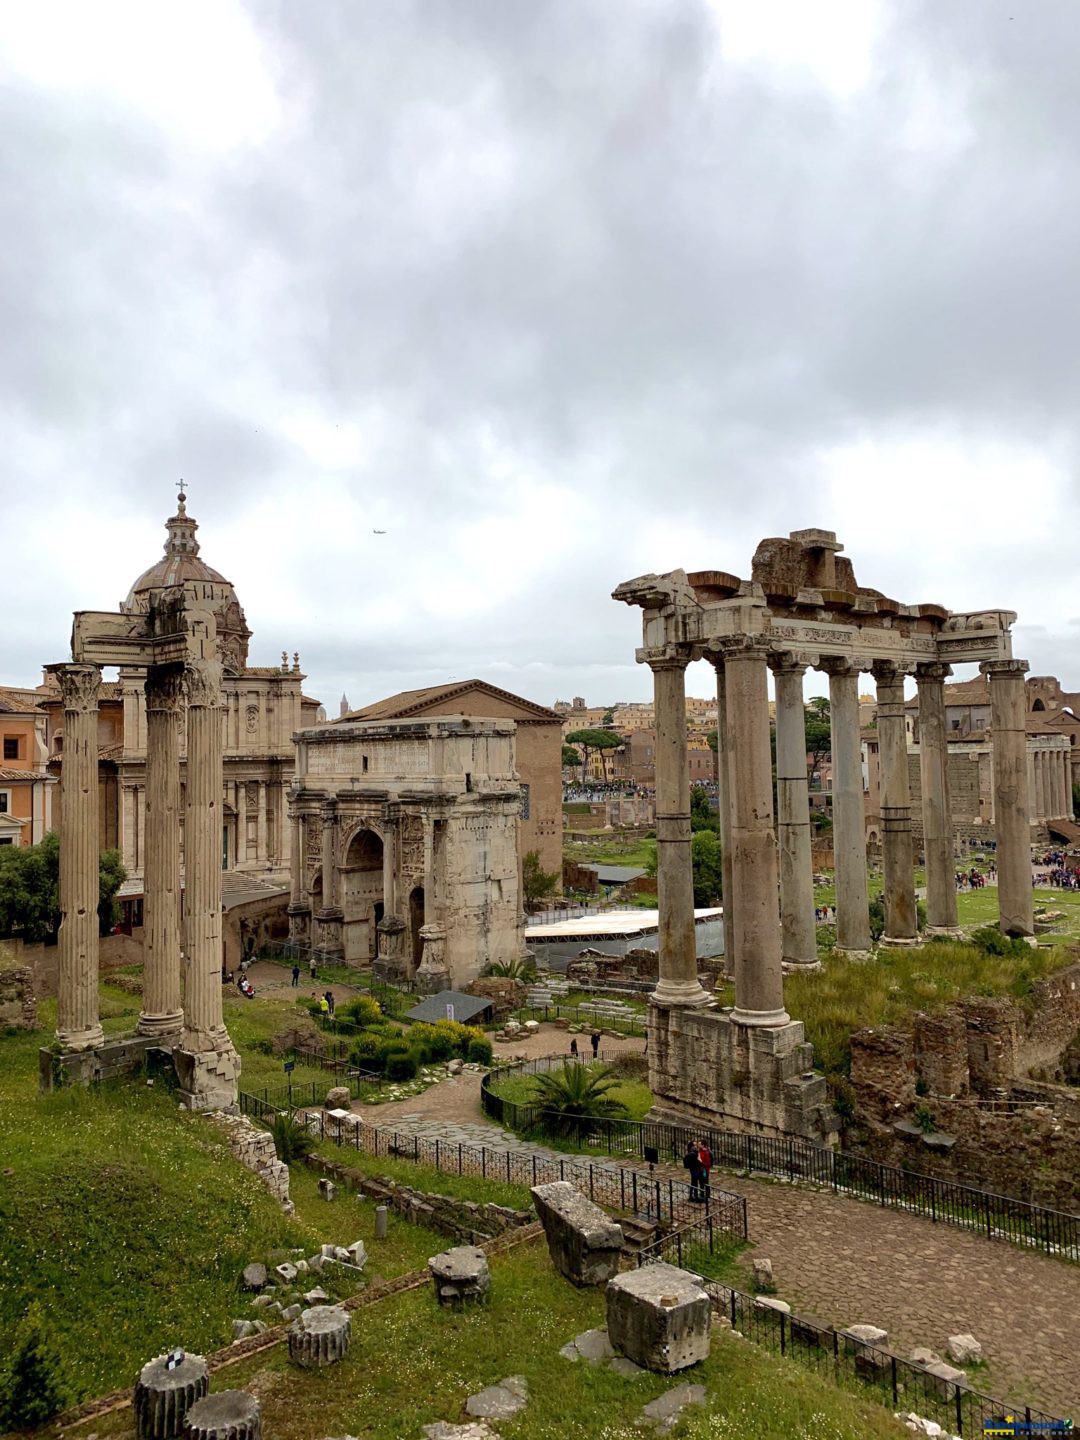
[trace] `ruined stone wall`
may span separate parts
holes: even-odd
[[[38,999],[57,998],[59,978],[59,947],[55,945],[27,944],[17,940],[4,942],[10,946],[16,965],[30,968],[33,975],[33,987]],[[122,933],[102,937],[99,942],[99,961],[100,973],[105,975],[114,970],[143,962],[143,932],[140,927],[130,935]]]
[[[37,1001],[34,985],[33,970],[28,966],[13,966],[6,968],[0,955],[0,1031],[8,1028],[31,1030],[37,1026]]]
[[[290,1198],[288,1165],[278,1158],[273,1138],[269,1132],[258,1127],[247,1116],[219,1114],[210,1117],[215,1125],[224,1132],[231,1153],[243,1166],[254,1173],[265,1184],[286,1214],[293,1214],[294,1207]]]
[[[955,833],[975,825],[981,838],[993,839],[993,824],[976,824],[984,817],[981,800],[979,755],[950,750],[947,761],[950,808]],[[920,843],[923,837],[920,762],[919,751],[908,752],[908,770],[911,795],[913,832]]]
[[[859,1113],[880,1121],[891,1120],[907,1113],[914,1104],[916,1093],[915,1042],[911,1031],[898,1027],[877,1027],[856,1032],[851,1038],[851,1080]]]
[[[1062,1052],[1080,1029],[1080,965],[1075,965],[1036,981],[1033,988],[1034,1013],[1019,1041],[1018,1062],[1022,1075],[1045,1071],[1047,1079],[1059,1078]]]

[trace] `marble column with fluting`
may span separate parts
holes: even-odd
[[[234,785],[235,797],[235,832],[236,836],[234,860],[237,867],[246,864],[248,859],[247,846],[247,787],[245,781],[241,780]]]
[[[1026,751],[1026,701],[1024,676],[1028,668],[1027,661],[1009,659],[981,663],[980,671],[989,677],[990,689],[994,787],[994,819],[997,844],[998,893],[1001,929],[1012,936],[1033,934],[1033,906],[1030,838],[1030,813]]]
[[[93,665],[69,664],[50,668],[60,682],[64,711],[63,757],[61,771],[61,819],[59,878],[61,919],[58,940],[59,964],[57,1038],[64,1050],[81,1051],[101,1045],[104,1037],[99,1019],[99,809],[98,786],[98,699],[101,671]]]
[[[773,823],[772,770],[767,691],[767,647],[749,639],[725,649],[726,702],[731,738],[732,901],[735,925],[735,1005],[731,1018],[742,1025],[769,1027],[785,1025],[790,1019],[784,1007],[777,845]]]
[[[729,738],[726,716],[726,674],[722,657],[713,659],[717,680],[717,769],[718,811],[720,827],[724,949],[726,974],[733,977],[735,960],[734,915],[731,899],[732,887]]]
[[[336,909],[338,904],[337,863],[337,801],[330,800],[324,802],[322,808],[322,853],[321,857],[322,879],[323,909]]]
[[[917,917],[914,878],[914,860],[907,748],[904,677],[894,664],[879,661],[872,669],[877,688],[877,724],[880,748],[884,883],[884,929],[882,940],[884,944],[911,945],[917,941]]]
[[[871,947],[867,877],[865,827],[858,697],[859,672],[848,660],[830,659],[822,661],[822,668],[829,674],[830,694],[834,845],[838,950],[864,955]]]
[[[1040,820],[1045,819],[1047,814],[1046,803],[1045,770],[1042,751],[1036,748],[1034,752],[1034,765],[1035,785],[1030,797],[1032,809],[1030,817],[1034,820]]]
[[[777,836],[779,859],[782,954],[784,964],[792,966],[818,964],[813,885],[812,840],[809,807],[803,680],[807,666],[786,655],[771,658],[776,698],[776,750]]]
[[[1070,750],[1066,749],[1061,752],[1061,768],[1063,792],[1063,817],[1073,819],[1072,788],[1072,782],[1071,775],[1072,771]]]
[[[1051,754],[1051,764],[1056,800],[1055,817],[1064,818],[1068,816],[1070,811],[1067,801],[1065,782],[1065,774],[1062,762],[1064,753],[1059,750],[1053,750]]]
[[[927,887],[927,931],[937,933],[955,933],[958,927],[953,831],[951,817],[947,763],[947,737],[944,683],[952,668],[942,663],[927,663],[917,666],[916,676],[919,704],[918,715],[923,826]]]
[[[649,660],[654,682],[657,868],[659,919],[659,977],[652,999],[663,1005],[704,1005],[710,998],[698,982],[692,872],[689,780],[684,679],[687,659],[675,653]]]
[[[187,697],[187,755],[185,825],[185,923],[186,939],[183,1048],[196,1054],[224,1048],[230,1044],[223,1020],[222,997],[222,879],[223,807],[222,736],[220,717],[222,665],[217,661],[201,660],[187,667],[185,678]]]
[[[290,795],[288,822],[290,829],[290,899],[288,907],[290,942],[302,943],[311,939],[309,924],[310,918],[310,904],[304,893],[303,882],[303,816],[298,808],[294,808],[296,803],[294,796]]]
[[[268,787],[265,782],[259,781],[257,791],[257,860],[260,865],[265,866],[269,860],[267,811],[268,803]]]
[[[182,708],[184,688],[182,666],[150,667],[145,682],[147,721],[146,776],[146,810],[143,998],[138,1028],[140,1034],[159,1035],[179,1032],[183,1023],[181,996],[179,716]]]

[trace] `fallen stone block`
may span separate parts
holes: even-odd
[[[572,1361],[584,1360],[590,1364],[598,1364],[611,1359],[616,1355],[605,1329],[592,1329],[579,1335],[560,1350],[560,1355]]]
[[[511,1376],[467,1399],[465,1408],[468,1414],[479,1419],[497,1421],[510,1419],[526,1406],[528,1399],[528,1385],[523,1376]]]
[[[327,1293],[321,1287],[317,1287],[304,1293],[303,1299],[308,1306],[312,1306],[324,1304],[330,1299]]]
[[[913,1363],[924,1366],[940,1363],[940,1356],[931,1350],[925,1347],[917,1347],[912,1350],[909,1358]]]
[[[234,1341],[240,1340],[246,1338],[254,1333],[254,1322],[244,1319],[234,1319],[232,1323],[232,1337]]]
[[[268,1282],[268,1275],[267,1268],[264,1264],[255,1262],[248,1265],[244,1268],[242,1275],[242,1285],[245,1290],[258,1291],[264,1288]]]
[[[290,1305],[282,1311],[282,1319],[287,1322],[291,1322],[299,1317],[301,1313],[301,1307],[297,1302]]]
[[[330,1110],[343,1109],[348,1112],[352,1102],[351,1089],[347,1086],[336,1086],[329,1089],[324,1100],[324,1108]]]
[[[622,1228],[569,1182],[559,1181],[533,1187],[531,1191],[539,1218],[543,1226],[551,1260],[555,1269],[574,1284],[583,1287],[605,1283],[618,1273],[623,1237]]]
[[[320,1197],[328,1202],[333,1201],[336,1197],[336,1186],[334,1182],[326,1177],[321,1177],[318,1182],[318,1189]]]
[[[275,1267],[275,1273],[281,1282],[287,1285],[292,1284],[296,1279],[298,1272],[296,1266],[290,1262],[283,1262]]]
[[[683,1410],[692,1405],[705,1405],[706,1391],[703,1385],[685,1383],[674,1387],[645,1406],[637,1422],[639,1426],[651,1428],[657,1433],[664,1434],[671,1430],[680,1420]]]
[[[358,1240],[346,1248],[349,1263],[353,1264],[357,1268],[363,1268],[366,1262],[367,1258],[366,1248],[363,1240]]]
[[[942,1361],[926,1366],[926,1373],[931,1382],[930,1387],[941,1399],[948,1401],[954,1398],[956,1387],[965,1383],[967,1378],[965,1372]]]
[[[430,1440],[499,1440],[498,1434],[482,1421],[455,1424],[440,1422],[422,1427],[422,1433]]]
[[[983,1354],[981,1343],[971,1334],[964,1333],[948,1337],[946,1350],[950,1359],[959,1365],[974,1363],[982,1360]]]
[[[709,1355],[711,1306],[708,1295],[701,1287],[697,1276],[664,1263],[640,1267],[609,1280],[606,1293],[608,1336],[614,1348],[639,1366],[660,1373],[673,1373],[704,1360]]]
[[[439,1304],[452,1307],[485,1302],[490,1290],[490,1272],[486,1255],[477,1246],[457,1246],[428,1259],[428,1264]]]
[[[788,1303],[774,1297],[761,1295],[755,1298],[755,1304],[756,1308],[780,1314],[791,1315],[791,1307]]]
[[[757,1287],[762,1289],[771,1288],[774,1282],[772,1262],[766,1258],[753,1259],[752,1266],[753,1283]]]

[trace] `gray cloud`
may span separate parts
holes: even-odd
[[[0,87],[0,216],[7,251],[0,286],[0,436],[7,459],[4,516],[24,541],[8,554],[4,678],[27,681],[62,646],[73,607],[112,605],[156,553],[177,476],[188,478],[207,559],[236,581],[263,659],[298,646],[315,692],[360,703],[395,688],[475,672],[548,701],[571,692],[614,698],[648,689],[633,665],[636,617],[607,598],[617,581],[647,569],[714,564],[746,572],[758,536],[820,522],[847,536],[860,579],[904,598],[1017,608],[1033,668],[1080,684],[1080,649],[1066,610],[1078,512],[1075,344],[1079,101],[1072,79],[1080,16],[1074,7],[978,0],[888,6],[866,85],[842,96],[806,75],[725,60],[722,3],[477,0],[299,7],[281,2],[248,8],[279,110],[262,137],[214,146],[100,88],[46,84],[14,67]],[[966,469],[950,486],[948,464],[970,454],[998,464],[992,488]],[[889,460],[911,447],[945,468],[897,476]],[[839,486],[839,455],[865,445],[866,476]],[[1000,498],[1013,465],[1020,527]]]

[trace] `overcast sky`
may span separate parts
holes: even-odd
[[[348,0],[240,4],[234,0],[0,0],[0,372],[3,682],[36,683],[42,663],[64,658],[72,609],[113,608],[158,554],[183,475],[207,561],[233,580],[254,633],[253,664],[299,649],[311,694],[358,705],[399,689],[476,675],[545,703],[581,693],[592,703],[648,696],[650,675],[633,664],[640,614],[609,600],[616,583],[649,570],[715,567],[747,574],[757,539],[813,524],[838,531],[860,581],[903,600],[1018,610],[1015,653],[1080,689],[1078,265],[1080,261],[1080,4],[1054,0]],[[712,672],[699,666],[688,688],[706,695]]]

